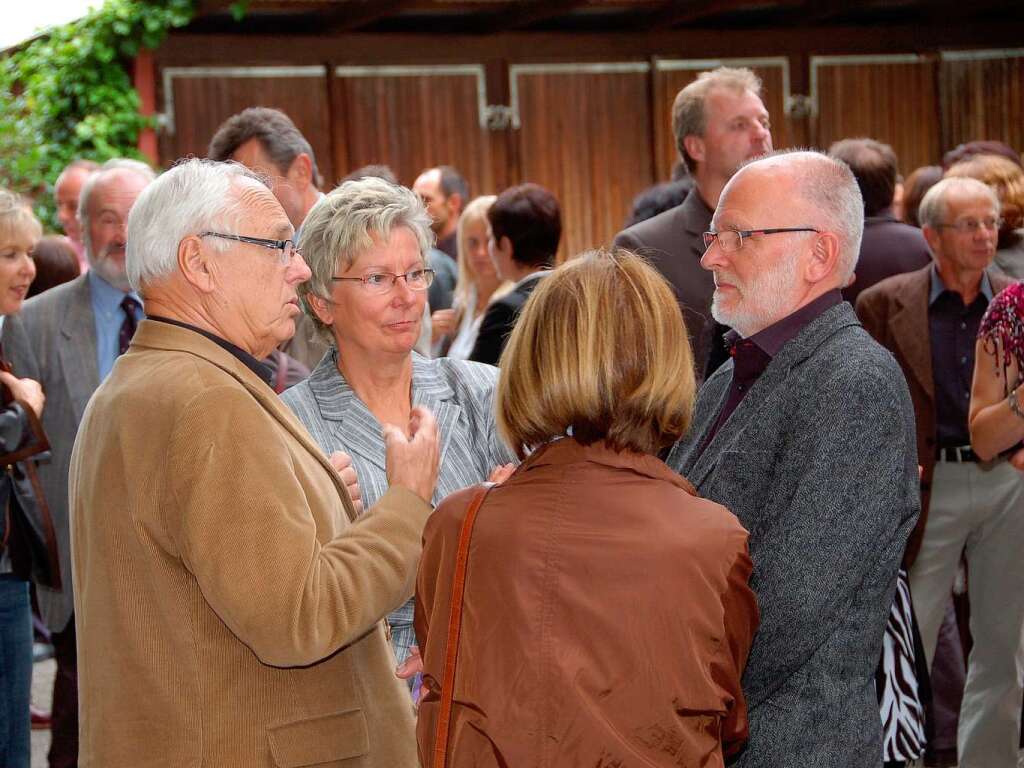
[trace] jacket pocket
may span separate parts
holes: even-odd
[[[267,729],[270,748],[276,766],[280,768],[300,768],[304,766],[334,762],[366,755],[369,751],[369,740],[366,720],[360,708],[271,725]]]

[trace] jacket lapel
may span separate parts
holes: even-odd
[[[381,425],[343,377],[335,374],[337,370],[337,351],[332,348],[329,360],[324,361],[315,369],[309,380],[310,389],[317,402],[322,417],[328,424],[338,443],[345,445],[350,453],[379,467],[382,471],[386,469],[384,458],[385,452]]]
[[[928,319],[928,300],[931,270],[928,268],[920,271],[907,281],[900,293],[895,296],[897,307],[889,318],[889,332],[904,359],[928,398],[934,402],[934,383],[931,354],[930,333]]]
[[[443,464],[455,426],[461,415],[462,409],[454,401],[454,393],[436,365],[432,365],[427,359],[413,352],[412,405],[428,407],[432,412],[437,423],[440,441],[440,459],[439,464]]]
[[[827,311],[800,332],[798,336],[783,347],[720,429],[695,463],[692,473],[687,476],[694,485],[699,488],[719,462],[723,453],[730,449],[737,441],[738,437],[750,424],[758,421],[764,409],[774,407],[771,401],[771,393],[784,384],[790,373],[812,354],[818,347],[842,328],[860,325],[849,303],[844,302]],[[720,403],[713,413],[713,418],[717,418],[728,392],[727,386]]]
[[[91,295],[87,275],[77,278],[78,283],[66,307],[66,312],[60,326],[60,337],[57,343],[57,350],[62,374],[66,384],[77,424],[81,421],[87,403],[100,384],[97,360],[97,344],[94,314],[92,310]]]

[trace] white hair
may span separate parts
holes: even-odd
[[[864,207],[863,198],[853,173],[846,164],[818,151],[796,149],[779,151],[747,163],[744,167],[765,163],[776,165],[782,164],[796,171],[797,186],[801,199],[809,204],[810,214],[807,224],[836,235],[839,241],[839,254],[837,273],[841,287],[853,275],[858,261],[864,223]]]
[[[186,237],[211,230],[237,235],[237,222],[245,211],[235,188],[241,180],[249,179],[262,184],[264,179],[236,162],[218,162],[190,157],[164,173],[141,193],[129,212],[127,229],[126,268],[128,278],[133,288],[142,293],[146,284],[162,280],[176,269],[179,243]],[[229,242],[211,241],[211,247],[222,251],[229,247]]]
[[[974,178],[968,177],[948,177],[941,180],[931,187],[922,199],[918,212],[918,217],[922,227],[927,226],[935,230],[939,224],[947,223],[948,207],[947,199],[950,193],[959,191],[974,196],[982,196],[990,199],[998,216],[1000,209],[1000,202],[994,190],[986,184]]]
[[[332,277],[338,269],[347,270],[362,253],[374,246],[373,235],[386,239],[397,227],[406,227],[414,234],[424,259],[433,241],[430,218],[420,198],[409,189],[375,177],[345,182],[320,199],[309,212],[301,229],[300,250],[311,272],[311,280],[298,286],[298,293],[321,338],[330,343],[334,343],[333,337],[309,306],[308,294],[326,298],[331,295]]]
[[[110,172],[125,171],[136,173],[148,183],[154,181],[156,174],[150,166],[140,161],[126,158],[114,158],[105,162],[97,169],[89,174],[84,183],[81,190],[78,203],[77,216],[82,229],[83,242],[87,251],[91,252],[91,244],[89,240],[89,222],[90,198],[97,183]]]

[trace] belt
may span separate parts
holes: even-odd
[[[982,460],[976,455],[970,445],[941,448],[936,449],[936,460],[942,462],[964,463],[969,462],[976,463]]]

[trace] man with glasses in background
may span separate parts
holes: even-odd
[[[708,246],[700,264],[714,274],[713,316],[729,327],[730,359],[709,378],[699,393],[691,432],[673,447],[667,463],[695,485],[700,495],[727,506],[750,532],[749,549],[755,566],[751,580],[761,611],[761,622],[742,681],[749,712],[749,743],[735,764],[749,768],[800,766],[804,768],[878,768],[882,755],[881,728],[874,679],[904,546],[918,513],[917,465],[910,398],[898,365],[864,330],[840,292],[854,271],[863,227],[863,202],[848,166],[816,152],[774,154],[746,165],[726,184],[704,241]]]
[[[982,463],[970,448],[968,416],[978,330],[989,301],[1012,281],[991,267],[1000,226],[998,200],[990,187],[970,178],[948,178],[937,183],[923,198],[918,215],[935,263],[917,271],[888,278],[860,294],[856,309],[866,329],[893,353],[903,369],[915,408],[919,460],[922,467],[922,514],[907,549],[912,597],[929,668],[934,657],[938,634],[962,553],[966,553],[973,642],[959,723],[958,746],[960,768],[1016,768],[1022,692],[1019,664],[1024,613],[1024,559],[1020,554],[1024,523],[1021,505],[1023,476],[1005,457]]]

